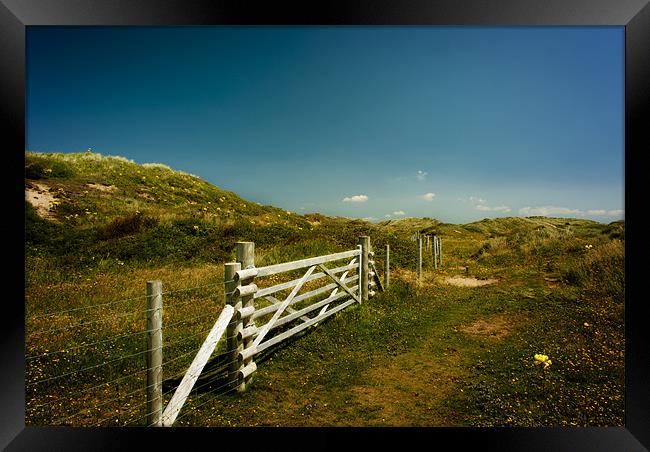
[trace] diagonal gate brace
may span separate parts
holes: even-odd
[[[318,315],[321,315],[326,312],[330,305],[326,304],[321,310]],[[355,257],[349,262],[348,266],[353,264],[356,261],[361,260],[357,257]],[[335,288],[331,293],[329,298],[333,297],[337,294],[338,288]],[[340,279],[343,281],[346,277],[349,272],[349,270],[343,273]]]
[[[318,266],[331,278],[349,295],[356,301],[360,303],[362,303],[361,302],[360,298],[356,296],[353,292],[351,292],[349,288],[342,283],[342,281],[337,278],[328,268],[321,264]]]
[[[176,390],[172,398],[167,405],[162,415],[162,426],[171,426],[174,422],[194,385],[224,332],[234,313],[234,309],[231,305],[226,305],[218,319],[214,325]]]
[[[303,276],[286,299],[282,303],[270,321],[266,324],[264,326],[256,338],[251,347],[254,350],[262,341],[266,335],[276,322],[297,294],[309,277],[316,267],[317,266],[312,266]]]

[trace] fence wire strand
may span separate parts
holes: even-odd
[[[58,314],[62,314],[71,312],[75,312],[81,310],[91,309],[105,306],[112,305],[141,299],[145,299],[148,297],[145,295],[126,299],[118,300],[109,302],[75,308],[70,309],[61,311],[53,311],[32,316],[28,317],[31,319],[36,319],[53,315]]]

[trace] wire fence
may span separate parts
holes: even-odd
[[[147,296],[99,300],[94,293],[83,294],[76,293],[67,300],[58,295],[57,304],[63,308],[36,312],[31,306],[27,306],[26,325],[26,425],[110,426],[146,425],[147,414],[147,355],[151,350],[147,345]],[[163,322],[164,345],[163,358],[165,397],[171,397],[224,305],[224,278],[210,278],[210,282],[164,291]],[[220,341],[213,358],[222,368],[229,365],[223,358],[232,356],[232,350],[225,350],[225,341]]]

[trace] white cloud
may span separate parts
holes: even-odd
[[[519,214],[522,216],[551,216],[556,215],[561,216],[565,215],[582,216],[588,215],[595,216],[612,217],[623,216],[624,212],[623,210],[590,209],[585,211],[578,209],[572,209],[564,207],[550,206],[544,206],[540,207],[525,207],[519,210]]]
[[[475,203],[479,204],[483,204],[487,201],[479,197],[470,196],[469,201]]]
[[[420,181],[422,181],[426,180],[426,176],[429,174],[426,171],[418,170],[416,174],[416,178]]]
[[[356,203],[365,202],[368,200],[368,196],[363,194],[361,195],[356,195],[349,197],[347,197],[343,198],[342,202],[352,202]]]
[[[621,209],[615,210],[596,209],[592,210],[588,210],[586,213],[590,215],[601,216],[610,217],[623,216],[624,212],[624,210],[619,210]]]
[[[506,212],[510,212],[512,210],[507,206],[503,206],[505,205],[499,206],[491,207],[483,205],[475,205],[476,209],[482,211]]]
[[[399,211],[395,211],[394,210],[393,215],[399,216],[401,216],[405,215],[405,212],[400,210]]]
[[[578,209],[572,209],[564,207],[550,206],[542,206],[540,207],[526,207],[519,209],[519,214],[523,216],[539,216],[562,215],[584,215],[584,213]]]
[[[377,220],[377,218],[375,217],[369,216],[371,217],[366,217],[362,218],[362,220],[370,222]]]
[[[384,216],[385,218],[389,218],[393,215],[389,214],[385,214]]]
[[[435,194],[430,192],[420,196],[420,199],[422,199],[426,201],[433,201],[433,199],[435,196]]]

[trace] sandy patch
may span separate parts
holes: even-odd
[[[44,218],[51,218],[52,216],[51,210],[55,197],[50,191],[49,187],[43,184],[36,183],[32,183],[25,188],[25,199],[30,202],[40,216]]]
[[[460,331],[467,334],[492,339],[500,339],[508,334],[512,331],[514,322],[512,318],[504,315],[496,315],[485,319],[480,319],[470,325],[459,328]]]
[[[112,185],[90,183],[85,185],[88,187],[97,190],[106,192],[110,192],[114,191],[118,188],[117,187]]]
[[[487,285],[496,283],[499,280],[495,279],[480,279],[468,277],[456,276],[451,277],[447,277],[444,281],[448,284],[459,286],[468,287],[475,287]]]

